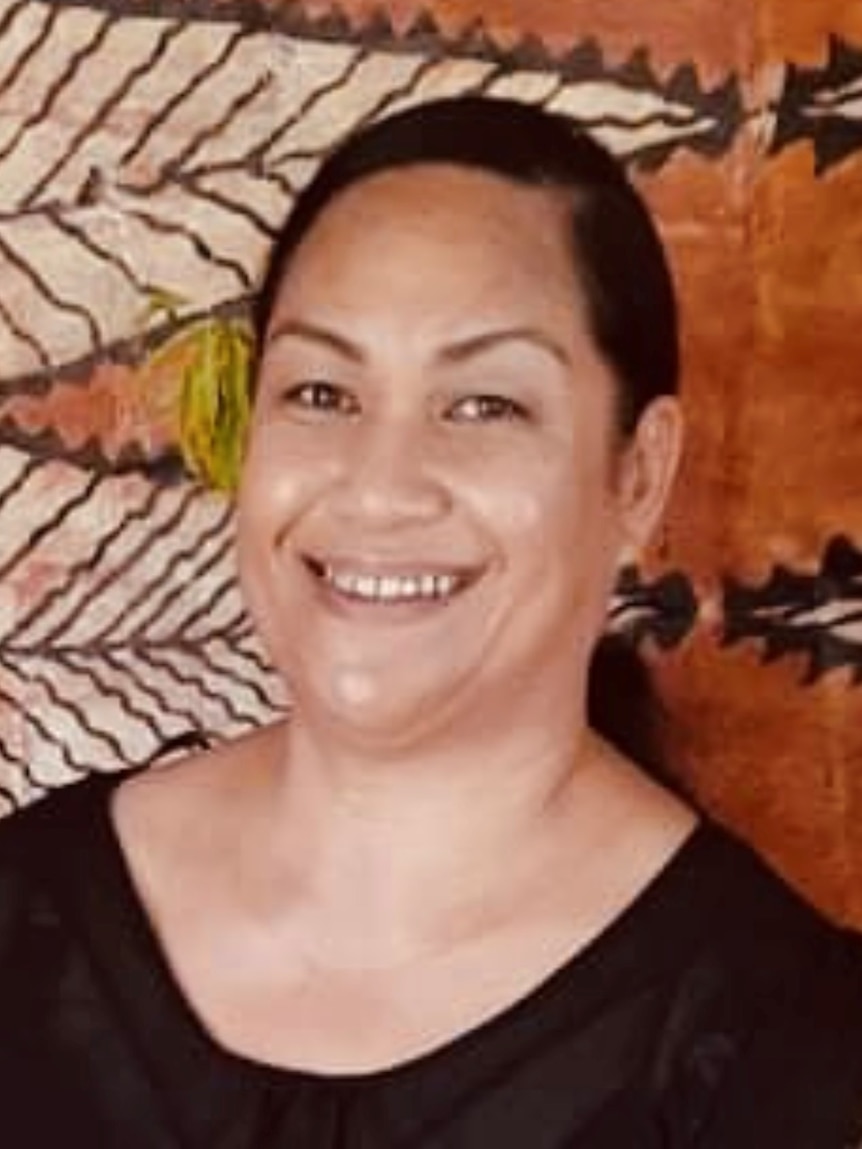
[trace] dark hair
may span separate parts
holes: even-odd
[[[587,714],[589,724],[626,756],[638,763],[645,772],[679,795],[692,802],[692,795],[687,792],[683,779],[668,767],[664,745],[668,713],[647,666],[635,647],[632,638],[622,633],[606,633],[599,640],[593,652],[588,675]]]
[[[618,381],[619,430],[628,435],[644,410],[656,396],[676,392],[679,369],[678,328],[675,293],[663,246],[649,213],[618,161],[602,146],[564,117],[512,100],[464,96],[424,103],[361,128],[332,152],[300,195],[272,250],[254,318],[261,345],[290,259],[323,211],[342,191],[374,175],[420,164],[444,164],[473,168],[526,185],[563,194],[569,200],[573,265],[585,302],[592,335]],[[589,675],[588,716],[592,725],[625,753],[667,783],[659,746],[660,709],[648,673],[631,642],[621,636],[604,636],[594,652]]]
[[[297,199],[288,221],[275,242],[257,303],[256,326],[262,342],[290,258],[328,204],[343,190],[373,175],[420,164],[436,163],[470,167],[525,185],[562,192],[570,198],[574,271],[582,289],[592,335],[619,382],[619,425],[624,434],[633,430],[643,410],[655,396],[676,391],[679,369],[677,314],[674,288],[662,245],[647,209],[622,168],[607,150],[568,120],[537,107],[510,100],[465,96],[425,103],[363,127],[333,151]]]

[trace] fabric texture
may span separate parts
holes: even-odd
[[[13,817],[0,826],[0,1135],[4,1149],[44,1149],[73,1144],[95,1149],[555,1149],[846,1149],[858,1143],[862,1096],[862,945],[859,938],[830,926],[767,870],[748,848],[711,823],[702,823],[657,877],[603,933],[520,1001],[440,1048],[392,1069],[351,1076],[327,1076],[264,1065],[218,1047],[181,995],[135,891],[109,817],[110,796],[119,776],[94,776]]]

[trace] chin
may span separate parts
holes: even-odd
[[[433,732],[449,709],[446,703],[452,692],[435,690],[430,682],[411,684],[411,689],[404,689],[405,674],[391,670],[383,674],[343,668],[329,673],[325,682],[321,683],[300,701],[300,707],[313,722],[312,715],[316,711],[328,728],[341,739],[368,747],[378,746],[382,752],[415,746],[433,737]]]

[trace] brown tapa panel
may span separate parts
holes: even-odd
[[[749,142],[744,139],[720,161],[706,161],[696,156],[679,156],[662,171],[641,182],[647,198],[657,214],[668,245],[680,296],[683,342],[682,392],[687,428],[683,464],[666,526],[659,543],[661,563],[682,567],[710,593],[710,583],[726,549],[728,508],[739,483],[736,471],[741,462],[728,456],[727,443],[732,433],[740,369],[754,338],[754,289],[751,272],[747,206],[737,190],[748,182],[751,163]]]
[[[781,564],[796,575],[816,575],[829,541],[840,535],[862,540],[859,455],[862,403],[857,353],[862,302],[862,188],[858,161],[851,159],[816,178],[811,146],[800,144],[781,155],[739,168],[743,188],[749,175],[750,200],[733,209],[728,197],[724,224],[698,226],[681,211],[680,236],[672,223],[686,184],[675,185],[676,164],[659,177],[661,207],[675,252],[688,324],[688,358],[685,387],[692,442],[671,520],[671,554],[701,579],[702,627],[684,649],[661,663],[659,671],[671,710],[671,758],[707,806],[757,843],[793,881],[834,914],[858,923],[862,920],[862,843],[857,815],[862,807],[860,699],[848,665],[809,681],[818,657],[816,634],[799,653],[784,652],[766,664],[764,643],[729,650],[721,644],[729,619],[720,617],[719,587],[723,576],[763,587]],[[851,617],[859,598],[823,582],[799,588],[797,602],[786,602],[788,628],[816,609],[819,595],[835,594],[835,602],[820,612],[820,623]]]
[[[737,516],[732,560],[739,570],[775,557],[793,562],[815,558],[826,535],[842,530],[862,538],[859,457],[862,405],[859,372],[859,326],[862,315],[862,177],[858,161],[851,160],[815,180],[809,148],[800,147],[785,153],[761,168],[752,205],[752,237],[757,295],[757,345],[745,364],[746,400],[741,404],[736,443],[730,446],[745,462],[743,485],[744,512]]]

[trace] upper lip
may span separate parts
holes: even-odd
[[[422,559],[368,556],[345,557],[306,553],[302,556],[305,563],[318,575],[330,573],[362,576],[408,578],[424,575],[452,576],[460,580],[475,578],[482,564],[442,562],[439,558],[426,560]]]

